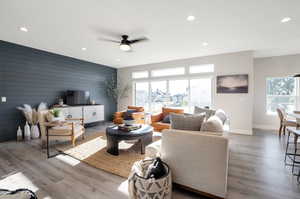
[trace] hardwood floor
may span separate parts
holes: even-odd
[[[61,155],[55,158],[47,159],[46,154],[41,152],[40,148],[35,142],[27,143],[6,142],[0,144],[0,188],[16,189],[25,185],[35,191],[40,199],[75,199],[115,198],[119,199],[123,198],[127,198],[126,189],[126,179],[113,175],[92,167],[66,156]],[[264,198],[269,199],[300,199],[300,186],[296,183],[296,178],[292,176],[289,168],[284,166],[284,150],[285,142],[284,135],[281,141],[275,133],[261,130],[255,130],[254,136],[236,135],[230,135],[230,154],[228,184],[228,193],[227,198],[234,199],[260,199]],[[173,199],[205,198],[200,196],[186,191],[175,189],[173,193]],[[94,127],[87,129],[90,133],[104,129],[103,126]]]

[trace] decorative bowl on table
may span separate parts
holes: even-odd
[[[134,124],[135,124],[135,120],[124,120],[124,124],[128,126],[130,126]]]

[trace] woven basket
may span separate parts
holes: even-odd
[[[129,195],[131,199],[171,199],[172,191],[172,185],[171,172],[167,164],[163,163],[167,171],[167,174],[163,177],[159,179],[155,179],[153,178],[148,179],[144,178],[145,174],[150,164],[153,163],[154,159],[150,159],[152,160],[142,160],[134,163],[130,174],[128,180],[128,185]]]

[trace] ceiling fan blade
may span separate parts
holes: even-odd
[[[110,39],[104,38],[98,38],[98,40],[103,41],[116,43],[120,44],[120,41]]]
[[[149,39],[145,37],[141,37],[143,38],[133,39],[135,40],[129,40],[130,44],[137,43],[138,42],[142,42],[150,40]]]

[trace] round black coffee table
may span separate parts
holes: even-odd
[[[139,141],[141,145],[141,154],[145,154],[145,146],[151,143],[152,142],[153,128],[152,126],[148,125],[143,125],[140,129],[128,132],[123,131],[119,130],[117,126],[115,127],[109,127],[106,129],[107,145],[107,152],[113,155],[119,155],[119,149],[118,145],[120,141],[127,140],[139,140]]]

